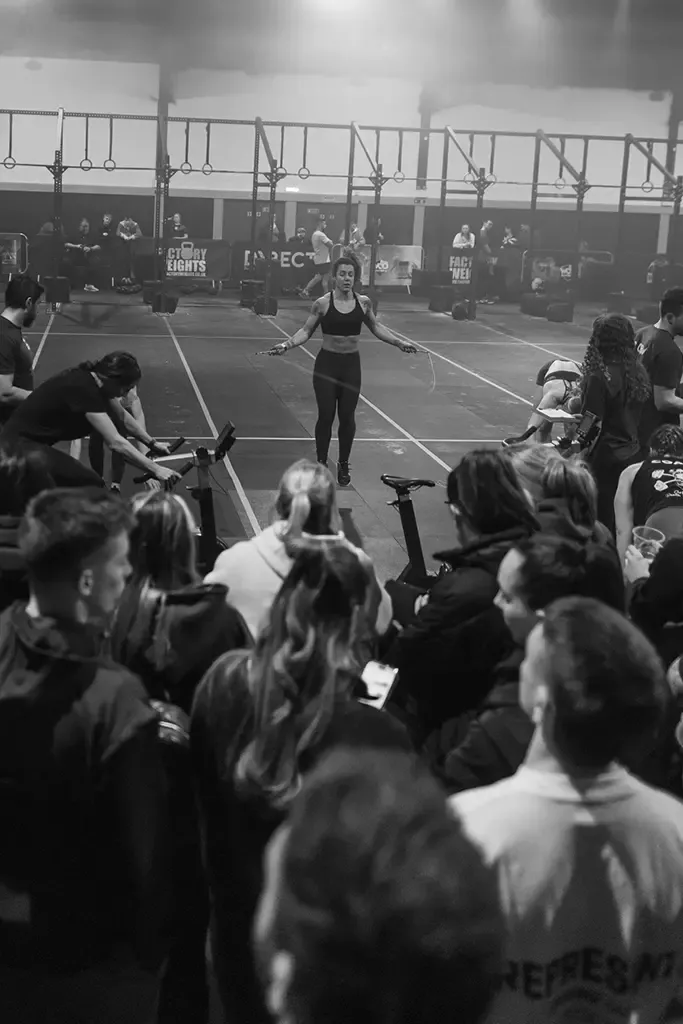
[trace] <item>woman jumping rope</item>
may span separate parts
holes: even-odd
[[[417,347],[404,341],[376,320],[370,299],[355,292],[354,287],[359,277],[359,266],[356,258],[346,255],[336,261],[333,268],[334,290],[315,301],[305,325],[290,338],[267,351],[268,355],[280,355],[309,341],[320,324],[323,336],[322,346],[316,358],[313,373],[313,384],[318,410],[318,418],[315,429],[317,461],[326,466],[334,419],[338,413],[339,458],[337,478],[340,486],[350,485],[349,458],[356,430],[355,413],[361,386],[361,366],[357,340],[364,323],[376,338],[407,353],[417,353]]]

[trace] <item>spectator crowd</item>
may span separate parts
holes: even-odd
[[[4,426],[0,438],[0,1021],[7,1024],[208,1024],[214,984],[226,1024],[409,1024],[598,1021],[656,1022],[681,1019],[677,996],[683,972],[683,764],[678,736],[683,705],[683,495],[678,488],[683,431],[672,419],[672,345],[683,330],[683,294],[666,295],[659,324],[637,339],[614,314],[596,321],[576,398],[599,413],[603,432],[591,450],[577,455],[533,443],[469,451],[447,477],[447,502],[453,521],[453,549],[436,556],[449,567],[424,588],[379,579],[369,555],[344,537],[333,478],[325,466],[301,460],[280,481],[269,528],[221,553],[214,566],[198,565],[193,512],[173,490],[148,490],[129,501],[103,486],[56,486],[43,452]],[[645,550],[628,533],[655,517],[661,539]],[[637,403],[648,405],[652,440],[638,445]],[[600,520],[606,492],[615,505],[610,523]],[[21,406],[11,380],[0,396]]]

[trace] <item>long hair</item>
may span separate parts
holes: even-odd
[[[130,505],[134,518],[134,525],[130,537],[130,560],[133,571],[111,631],[111,649],[114,660],[144,674],[138,665],[140,657],[157,672],[165,671],[174,655],[169,634],[171,619],[167,613],[166,594],[190,586],[201,581],[197,570],[195,542],[196,525],[186,502],[179,496],[160,491],[153,491],[134,496]],[[128,614],[132,600],[134,615]],[[165,696],[156,692],[153,696]]]
[[[618,365],[623,369],[625,398],[627,403],[644,403],[651,394],[651,387],[647,373],[638,359],[635,344],[635,334],[632,322],[624,315],[611,313],[600,316],[595,320],[582,365],[581,394],[585,396],[589,377],[600,376],[609,381],[611,377],[610,366]]]
[[[146,582],[158,590],[168,591],[195,584],[200,580],[196,563],[196,524],[188,506],[182,497],[162,491],[152,491],[135,496],[131,502],[131,509],[136,521],[130,539],[130,560],[133,570],[133,582]]]
[[[113,382],[121,386],[131,388],[139,383],[142,373],[138,361],[132,354],[120,350],[107,354],[98,360],[86,362],[81,365],[87,370],[95,373],[100,377]]]
[[[367,634],[365,607],[371,577],[350,547],[341,541],[312,538],[300,541],[296,560],[271,608],[269,619],[248,661],[248,680],[254,703],[254,736],[242,753],[235,770],[235,784],[241,796],[265,799],[272,807],[285,808],[300,789],[302,759],[316,748],[329,726],[337,703],[351,698],[362,670],[362,646]]]
[[[320,464],[303,459],[291,465],[285,472],[281,480],[275,510],[279,520],[285,523],[283,535],[286,549],[292,558],[297,542],[305,534],[320,536],[338,535],[342,527],[336,501],[336,488],[333,478],[328,469]]]
[[[510,459],[505,453],[489,449],[472,450],[464,456],[458,466],[451,470],[447,483],[447,494],[449,503],[456,508],[473,530],[482,535],[491,535],[523,526],[530,533],[539,528],[529,500],[523,489]]]
[[[523,485],[531,494],[535,501],[558,499],[565,501],[570,518],[578,526],[593,530],[597,519],[597,488],[590,470],[580,456],[564,458],[552,447],[537,444],[521,447],[512,453],[512,461]]]
[[[664,424],[654,431],[649,440],[650,457],[666,457],[679,459],[683,458],[683,429],[673,424]]]

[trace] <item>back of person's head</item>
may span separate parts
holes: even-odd
[[[509,630],[517,643],[524,641],[538,620],[540,612],[548,605],[561,598],[579,596],[596,599],[621,612],[625,611],[626,598],[623,574],[615,553],[604,545],[590,541],[584,543],[541,533],[537,533],[518,544],[507,553],[500,566],[498,576],[499,588],[496,603],[502,612]]]
[[[495,877],[447,804],[443,791],[424,768],[406,755],[340,749],[327,757],[309,776],[287,822],[271,842],[266,859],[266,876],[255,932],[257,952],[267,987],[267,1001],[276,1021],[336,1024],[428,1024],[455,1019],[461,1024],[479,1024],[494,998],[501,970],[504,928]]]
[[[286,523],[285,542],[296,542],[304,533],[314,535],[331,535],[339,533],[341,524],[337,507],[335,482],[329,470],[320,464],[303,459],[291,465],[285,472],[280,482],[275,508],[278,518]]]
[[[337,702],[350,698],[362,672],[362,647],[368,636],[367,607],[371,583],[369,572],[352,549],[344,542],[313,538],[300,540],[294,563],[274,601],[249,663],[249,676],[254,708],[254,736],[238,762],[235,781],[243,795],[264,798],[275,806],[286,806],[300,787],[300,758],[319,743],[330,722]]]
[[[488,449],[472,450],[464,456],[458,466],[450,471],[447,483],[447,495],[449,503],[457,518],[462,519],[471,531],[480,535],[491,535],[522,527],[530,533],[538,527],[530,502],[521,485],[509,456],[503,452]]]
[[[199,578],[196,562],[196,541],[197,527],[189,507],[181,496],[162,491],[152,491],[139,494],[132,499],[131,508],[134,518],[134,524],[131,536],[131,560],[134,581],[146,583],[163,591],[180,589],[198,582]]]
[[[514,465],[523,485],[536,504],[545,500],[560,500],[565,504],[568,515],[577,526],[592,530],[597,520],[597,487],[589,468],[580,456],[564,458],[552,446],[535,444],[520,447],[511,453]]]
[[[672,424],[664,424],[654,431],[649,440],[650,455],[653,457],[683,459],[683,428]]]
[[[600,770],[614,761],[632,760],[647,741],[652,742],[659,726],[667,698],[666,682],[662,663],[654,648],[640,631],[618,612],[597,601],[580,597],[570,597],[556,602],[545,609],[541,622],[534,628],[527,641],[526,656],[520,673],[520,701],[525,709],[541,726],[547,746],[571,774]]]
[[[124,393],[139,383],[142,373],[138,361],[132,354],[121,351],[116,351],[107,354],[98,360],[85,364],[87,368],[103,379],[114,384]]]
[[[613,379],[609,367],[619,366],[623,372],[623,389],[627,402],[643,403],[650,397],[652,389],[647,372],[638,359],[635,343],[635,332],[632,322],[627,316],[617,313],[607,313],[596,318],[583,362],[580,389],[584,398],[589,379],[596,376],[609,380]]]
[[[667,290],[664,294],[660,303],[660,314],[663,319],[669,316],[676,320],[683,315],[683,287],[674,287]]]
[[[19,544],[33,592],[58,589],[69,589],[94,611],[110,614],[120,598],[130,571],[128,536],[132,523],[130,513],[119,497],[101,488],[56,488],[41,493],[30,502],[19,532]]]
[[[11,278],[6,287],[5,294],[5,308],[17,310],[25,309],[28,302],[34,307],[44,293],[44,288],[36,281],[27,275],[16,275]]]
[[[22,517],[30,500],[42,492],[54,488],[54,481],[49,473],[43,458],[37,451],[23,449],[20,444],[9,444],[0,442],[0,516]]]

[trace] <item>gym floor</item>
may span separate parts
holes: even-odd
[[[256,354],[295,332],[305,321],[308,306],[301,300],[282,300],[277,318],[266,320],[239,306],[236,295],[218,299],[182,298],[175,316],[158,316],[137,301],[117,302],[118,297],[78,295],[56,315],[43,314],[27,337],[37,358],[37,382],[79,362],[120,348],[136,354],[143,371],[140,393],[151,434],[163,439],[189,438],[183,453],[200,443],[209,445],[229,419],[235,424],[238,440],[226,461],[214,467],[217,531],[228,543],[247,537],[268,524],[279,478],[288,465],[302,457],[315,458],[313,437],[316,414],[311,375],[320,337],[278,359]],[[540,365],[557,355],[581,360],[597,309],[578,310],[575,323],[560,325],[526,317],[511,305],[482,306],[475,322],[455,322],[450,316],[427,312],[425,299],[380,297],[380,321],[419,346],[417,355],[405,355],[362,331],[363,386],[357,413],[357,434],[351,460],[352,486],[338,490],[346,534],[362,541],[383,579],[397,574],[406,563],[405,545],[397,512],[386,504],[393,495],[380,481],[381,473],[430,478],[439,486],[418,492],[414,500],[426,557],[453,544],[451,521],[444,503],[446,474],[466,451],[478,445],[497,445],[506,436],[524,431],[536,390],[535,379]],[[128,468],[123,493],[134,493],[133,471]],[[171,466],[186,461],[187,454],[178,454]],[[336,440],[333,436],[331,459],[336,457]],[[180,487],[191,486],[192,475]]]

